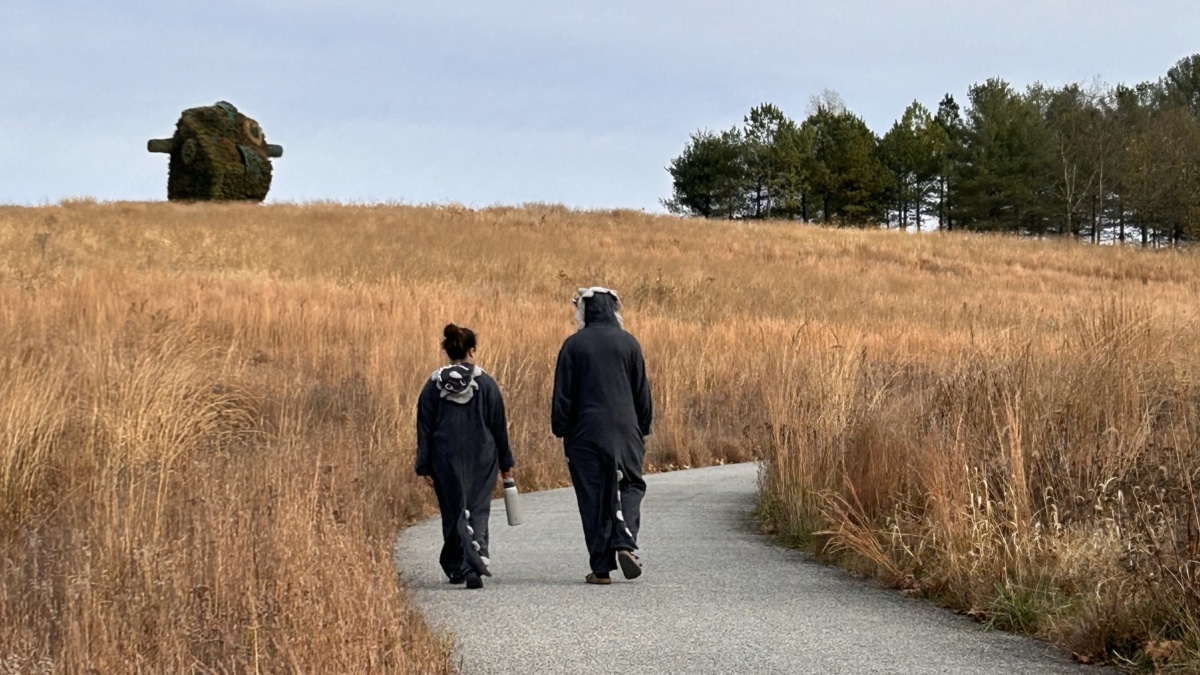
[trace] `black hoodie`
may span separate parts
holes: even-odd
[[[634,336],[623,330],[618,319],[616,299],[610,293],[597,293],[578,301],[584,304],[584,327],[564,342],[557,359],[551,417],[553,435],[564,439],[568,451],[574,446],[590,446],[623,456],[626,451],[634,450],[639,458],[644,454],[643,437],[650,434],[653,413],[650,389],[641,348]]]
[[[472,476],[490,466],[505,472],[512,468],[514,463],[508,441],[506,416],[502,397],[496,382],[479,367],[472,364],[447,365],[434,372],[425,385],[418,400],[416,474],[432,476],[439,466],[454,465],[456,469]]]

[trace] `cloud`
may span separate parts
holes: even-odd
[[[670,190],[668,177],[656,158],[676,149],[665,147],[662,140],[634,135],[532,130],[512,131],[444,125],[399,125],[357,122],[312,130],[290,148],[284,158],[276,162],[274,198],[284,200],[308,200],[328,197],[328,184],[339,183],[345,198],[370,201],[461,202],[472,206],[533,201],[558,202],[587,207],[631,206],[654,209],[658,197]]]
[[[145,138],[169,135],[181,109],[228,99],[261,122],[269,139],[287,146],[272,193],[300,198],[348,198],[369,192],[382,198],[409,188],[420,199],[484,202],[536,199],[584,204],[649,206],[666,193],[663,168],[696,128],[728,128],[755,104],[772,101],[793,117],[802,117],[810,95],[832,88],[877,131],[883,132],[914,97],[932,108],[946,91],[963,100],[968,85],[996,75],[1020,87],[1039,79],[1055,85],[1099,75],[1112,82],[1154,79],[1195,45],[1191,32],[1200,21],[1200,4],[1175,0],[1131,5],[1113,0],[1041,2],[918,0],[909,3],[680,0],[574,3],[546,0],[399,4],[373,0],[217,0],[212,3],[58,0],[9,0],[0,6],[0,120],[21,137],[1,145],[0,199],[27,201],[60,194],[160,195],[166,168],[143,157]],[[99,155],[72,162],[59,155],[60,139]],[[387,171],[400,182],[373,182]]]

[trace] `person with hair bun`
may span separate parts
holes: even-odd
[[[434,371],[424,386],[418,399],[416,472],[434,489],[440,509],[444,542],[439,561],[451,584],[465,583],[469,589],[483,588],[482,576],[491,576],[488,549],[488,525],[492,492],[498,477],[511,478],[514,461],[509,445],[505,409],[500,390],[495,380],[472,362],[476,345],[476,336],[473,330],[450,323],[444,329],[442,347],[450,363]]]

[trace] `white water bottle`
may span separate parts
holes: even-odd
[[[503,479],[504,493],[504,499],[507,521],[510,526],[515,526],[521,524],[521,517],[518,496],[518,491],[514,479],[510,478]]]

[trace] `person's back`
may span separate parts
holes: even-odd
[[[499,450],[492,429],[498,427],[498,422],[492,418],[497,409],[502,409],[503,404],[499,388],[494,379],[480,368],[472,365],[471,381],[476,385],[474,394],[461,402],[441,398],[442,404],[436,407],[436,415],[431,415],[435,423],[431,425],[430,437],[433,444],[442,450],[431,455],[430,462],[444,466],[470,470],[473,466],[485,467],[495,463]],[[426,382],[423,399],[431,403],[438,401],[439,391],[436,375]],[[506,446],[503,452],[510,453]]]
[[[641,348],[636,338],[621,327],[613,295],[605,293],[586,299],[582,314],[583,328],[563,342],[556,371],[556,392],[552,414],[552,431],[569,443],[575,440],[597,442],[608,448],[622,439],[640,438],[650,433],[651,413],[650,395]]]
[[[418,398],[416,426],[417,448],[414,469],[435,491],[442,517],[444,544],[439,562],[451,583],[465,583],[470,588],[482,588],[482,576],[489,576],[488,537],[491,495],[498,474],[510,479],[513,460],[508,441],[506,417],[501,393],[495,381],[468,359],[474,354],[476,339],[473,331],[449,323],[443,331],[443,348],[452,363],[436,370],[426,382]]]
[[[558,357],[551,414],[552,432],[562,440],[579,506],[592,571],[585,580],[594,584],[611,584],[610,572],[620,566],[627,579],[641,575],[641,563],[634,554],[640,521],[640,504],[646,487],[641,475],[645,451],[644,437],[650,433],[653,407],[640,344],[621,325],[619,298],[609,289],[594,287],[578,292],[576,318],[580,330],[565,340]]]

